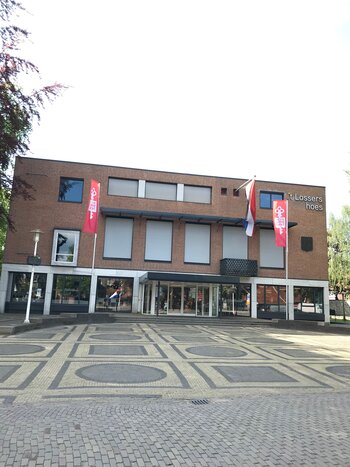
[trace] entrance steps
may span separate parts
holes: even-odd
[[[249,317],[232,316],[216,318],[210,317],[180,316],[162,315],[158,316],[154,315],[148,315],[132,313],[115,313],[115,323],[140,323],[168,325],[174,324],[181,325],[199,325],[222,326],[232,327],[235,326],[271,326],[271,320],[254,319]]]

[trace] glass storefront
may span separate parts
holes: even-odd
[[[294,287],[294,313],[314,313],[323,314],[323,308],[324,310],[323,301],[323,288],[303,287]]]
[[[31,273],[21,273],[12,273],[12,285],[9,300],[5,306],[5,311],[12,312],[20,312],[25,311],[27,305],[29,288]],[[46,287],[46,280],[47,278],[46,274],[40,274],[34,273],[31,303],[31,311],[41,313],[43,312],[44,302]]]
[[[96,311],[111,312],[132,312],[133,283],[133,279],[128,278],[108,277],[102,277],[98,276],[97,283]]]
[[[258,318],[267,318],[274,317],[278,318],[285,319],[286,315],[286,285],[257,285],[257,310]]]
[[[89,302],[90,288],[91,280],[90,276],[66,275],[54,275],[52,297],[52,304],[58,305],[83,305],[87,306]]]
[[[251,284],[240,284],[238,285],[225,285],[221,286],[221,298],[222,314],[232,314],[242,316],[250,316],[250,308]]]
[[[152,313],[156,314],[179,315],[206,316],[216,317],[221,312],[227,311],[232,313],[235,309],[237,314],[250,316],[250,302],[251,286],[241,284],[237,286],[227,285],[223,286],[211,284],[205,284],[175,283],[165,282],[153,283],[151,282],[144,285],[143,312],[148,314]],[[152,291],[155,295],[154,300],[154,305],[152,308]]]

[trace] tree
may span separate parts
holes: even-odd
[[[15,0],[0,0],[0,229],[16,228],[9,216],[9,201],[11,196],[21,196],[28,199],[32,197],[30,185],[23,179],[13,180],[13,169],[16,156],[25,156],[29,150],[29,138],[34,122],[40,122],[40,111],[48,101],[52,101],[65,87],[57,83],[27,92],[21,84],[21,80],[28,75],[40,75],[37,66],[19,56],[20,46],[30,36],[28,31],[10,23],[13,14],[24,9],[20,2]],[[4,235],[0,235],[1,242]],[[0,242],[0,248],[1,250],[3,246]]]
[[[338,219],[332,214],[330,218],[328,233],[328,250],[329,272],[329,282],[330,286],[337,298],[338,294],[343,294],[348,297],[350,294],[350,206],[344,206],[342,210],[342,216]]]

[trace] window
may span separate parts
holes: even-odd
[[[276,247],[275,240],[275,235],[273,230],[264,229],[260,229],[260,267],[265,268],[284,268],[284,248],[280,247]]]
[[[146,182],[145,197],[148,198],[154,199],[173,200],[177,200],[177,185],[173,184],[153,182]]]
[[[271,286],[273,285],[257,285],[257,303],[258,311],[277,312],[281,312],[286,313],[286,287],[279,285]]]
[[[29,287],[31,274],[29,273],[13,273],[12,286],[10,301],[13,302],[27,302],[28,298]],[[32,301],[35,303],[43,303],[44,301],[46,285],[46,274],[35,274],[34,275],[32,293]]]
[[[146,228],[146,239],[145,256],[145,260],[162,261],[171,261],[172,254],[172,222],[154,221],[147,221]]]
[[[68,275],[54,275],[53,283],[52,304],[69,304],[80,305],[82,304],[87,305],[89,301],[90,289],[90,283],[91,281],[90,276]]]
[[[221,188],[221,195],[227,196],[227,188]]]
[[[77,264],[79,242],[80,232],[71,230],[54,230],[54,234],[52,256],[52,265],[59,265],[76,266]]]
[[[247,247],[248,243],[247,236],[243,228],[239,227],[225,226],[223,228],[223,258],[228,258],[247,259]]]
[[[132,249],[133,223],[133,219],[123,218],[118,218],[106,217],[105,232],[104,257],[108,258],[127,259],[131,259]]]
[[[185,255],[184,262],[195,263],[210,264],[210,225],[186,223],[185,228]]]
[[[296,312],[319,313],[323,313],[323,288],[303,287],[294,287],[294,311]]]
[[[211,204],[211,188],[209,187],[205,187],[195,186],[185,185],[184,188],[184,201],[190,202]]]
[[[108,195],[120,196],[137,197],[138,195],[138,180],[123,179],[115,178],[109,178],[108,183]]]
[[[97,290],[96,311],[107,312],[114,312],[123,311],[128,312],[132,311],[133,283],[133,279],[121,277],[97,277]]]
[[[64,202],[70,202],[81,203],[82,201],[84,181],[81,179],[73,179],[69,178],[61,177],[60,181],[59,194],[59,201]]]
[[[282,193],[271,192],[261,191],[260,194],[260,208],[267,209],[272,209],[274,199],[275,200],[283,200],[284,198],[284,194]]]

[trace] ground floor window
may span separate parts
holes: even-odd
[[[91,278],[90,276],[68,275],[54,275],[53,284],[52,299],[52,303],[55,304],[84,305],[88,305],[89,301]]]
[[[221,288],[221,310],[223,314],[230,313],[239,315],[244,316],[250,316],[250,308],[251,286],[250,284],[241,284],[237,285],[223,285]]]
[[[24,312],[26,308],[28,300],[28,296],[31,274],[31,273],[14,272],[10,274],[10,292],[5,305],[5,312]],[[47,274],[39,274],[35,273],[33,279],[33,284],[31,302],[31,311],[35,313],[42,313],[43,311],[46,288]]]
[[[324,308],[323,303],[323,288],[307,287],[294,287],[294,312],[317,313],[323,313]]]
[[[133,279],[129,278],[107,277],[98,277],[97,282],[97,288],[96,311],[112,312],[115,311],[132,312],[133,281]]]
[[[10,298],[10,302],[27,302],[28,298],[29,287],[30,281],[31,273],[13,273],[12,281],[12,285]],[[32,301],[38,302],[44,302],[45,293],[46,287],[46,274],[34,274],[33,286],[32,291]]]
[[[286,286],[282,285],[257,285],[257,312],[282,313],[286,314]]]

